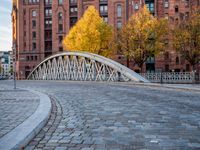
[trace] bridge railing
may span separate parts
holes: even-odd
[[[195,74],[194,72],[161,72],[159,73],[143,73],[139,74],[141,75],[150,81],[154,83],[182,83],[180,84],[185,83],[194,83],[199,82],[200,77],[199,74]]]

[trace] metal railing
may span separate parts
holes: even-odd
[[[200,77],[199,74],[192,72],[161,72],[159,73],[143,73],[139,74],[141,75],[150,81],[154,83],[195,83],[199,82]]]

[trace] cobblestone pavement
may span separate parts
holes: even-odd
[[[196,150],[200,149],[200,92],[195,92],[182,90],[170,89],[159,87],[150,87],[133,85],[111,84],[106,83],[72,82],[38,81],[20,81],[17,86],[23,87],[27,87],[44,92],[53,97],[54,100],[52,114],[48,123],[43,129],[32,141],[25,149],[50,149],[63,150],[67,149],[72,150],[101,150],[107,149],[114,150],[124,149],[123,150],[141,149],[160,150],[158,149],[175,150],[186,150],[191,149]]]
[[[0,141],[3,136],[16,127],[24,121],[31,115],[34,113],[37,108],[39,104],[39,97],[36,96],[36,95],[24,90],[13,90],[8,86],[2,85],[0,81]]]

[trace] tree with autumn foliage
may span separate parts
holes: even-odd
[[[66,36],[63,41],[63,46],[65,50],[78,51],[85,51],[98,54],[101,55],[107,56],[111,53],[111,49],[109,47],[110,42],[112,38],[112,28],[106,23],[103,20],[99,15],[98,11],[96,10],[94,6],[89,6],[87,10],[85,12],[83,16],[72,28]]]
[[[175,26],[172,33],[173,37],[173,41],[172,41],[174,46],[177,51],[178,52],[193,66],[193,70],[195,70],[195,65],[199,63],[200,61],[200,12],[196,11],[195,11],[191,13],[191,15],[188,20],[182,21],[179,25]]]
[[[167,21],[164,19],[160,19],[160,20],[151,15],[145,5],[139,12],[135,14],[131,17],[126,25],[119,31],[117,44],[120,48],[122,53],[127,57],[127,66],[129,66],[129,60],[131,59],[140,67],[142,72],[142,67],[144,63],[149,57],[153,57],[157,55],[164,50],[164,46],[165,46],[164,42],[167,31],[168,30],[167,25]]]

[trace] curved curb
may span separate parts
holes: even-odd
[[[51,112],[51,102],[50,98],[46,95],[42,93],[36,91],[28,90],[31,92],[39,96],[40,100],[39,106],[38,107],[36,111],[27,119],[21,124],[15,128],[7,134],[0,139],[0,149],[4,150],[19,149],[26,145],[35,135],[37,135],[41,129],[46,123],[47,122]]]

